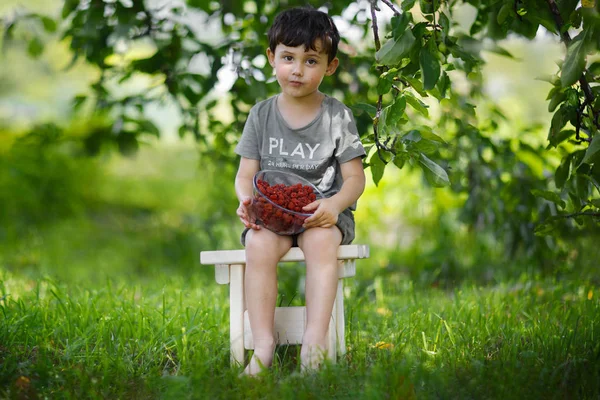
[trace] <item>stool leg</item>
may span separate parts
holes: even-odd
[[[335,305],[336,321],[337,340],[338,348],[338,353],[341,357],[346,353],[345,334],[345,327],[344,304],[343,279],[339,279],[338,282],[337,292]]]
[[[336,305],[337,299],[333,304],[332,314],[329,325],[328,334],[328,346],[327,351],[329,359],[332,363],[336,363],[337,357],[337,344],[336,321]]]
[[[245,362],[244,333],[244,308],[245,310],[244,281],[245,265],[241,264],[230,265],[230,339],[231,365],[239,364],[243,366]]]

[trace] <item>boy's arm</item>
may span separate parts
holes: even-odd
[[[244,225],[248,228],[259,229],[258,225],[256,225],[249,215],[247,206],[251,203],[253,194],[253,178],[260,168],[260,161],[243,157],[242,156],[235,179],[235,190],[240,204],[237,210],[237,214]]]
[[[344,210],[356,202],[363,192],[365,187],[365,176],[361,158],[357,157],[347,162],[340,164],[343,180],[343,184],[339,192],[330,198],[317,200],[303,208],[306,211],[316,210],[313,216],[310,217],[305,220],[304,228],[309,228],[318,226],[327,228],[333,226],[337,221],[338,215]]]
[[[252,197],[253,193],[253,179],[255,174],[259,171],[260,167],[260,160],[250,159],[245,157],[241,157],[238,169],[235,180],[235,189],[238,200],[242,201],[243,198],[248,197]]]
[[[340,164],[343,180],[343,184],[339,192],[330,198],[334,203],[339,211],[338,214],[356,202],[363,193],[365,186],[365,176],[361,158],[357,157],[345,163]]]

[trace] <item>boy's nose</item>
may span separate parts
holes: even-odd
[[[293,75],[298,76],[302,76],[302,70],[301,66],[297,65],[296,65],[293,70],[292,73]]]

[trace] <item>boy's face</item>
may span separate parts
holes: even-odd
[[[320,39],[315,43],[316,51],[309,48],[305,52],[305,46],[290,47],[282,44],[278,44],[274,53],[268,48],[267,53],[270,65],[274,68],[277,80],[284,94],[295,98],[302,98],[316,93],[324,76],[328,76],[334,73],[339,63],[337,57],[329,63],[328,55],[323,51]]]

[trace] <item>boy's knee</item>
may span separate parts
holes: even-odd
[[[298,240],[300,247],[304,246],[328,248],[334,247],[337,249],[342,240],[342,234],[337,225],[329,228],[325,228],[317,227],[308,229],[301,234]]]
[[[259,230],[252,230],[248,231],[245,241],[246,252],[257,252],[262,253],[274,251],[277,252],[284,252],[290,249],[292,243],[290,238],[278,235],[264,228]]]
[[[245,245],[246,251],[254,251],[252,250],[264,251],[265,247],[264,247],[269,241],[269,231],[262,229],[260,230],[249,230],[246,236],[245,241]]]

